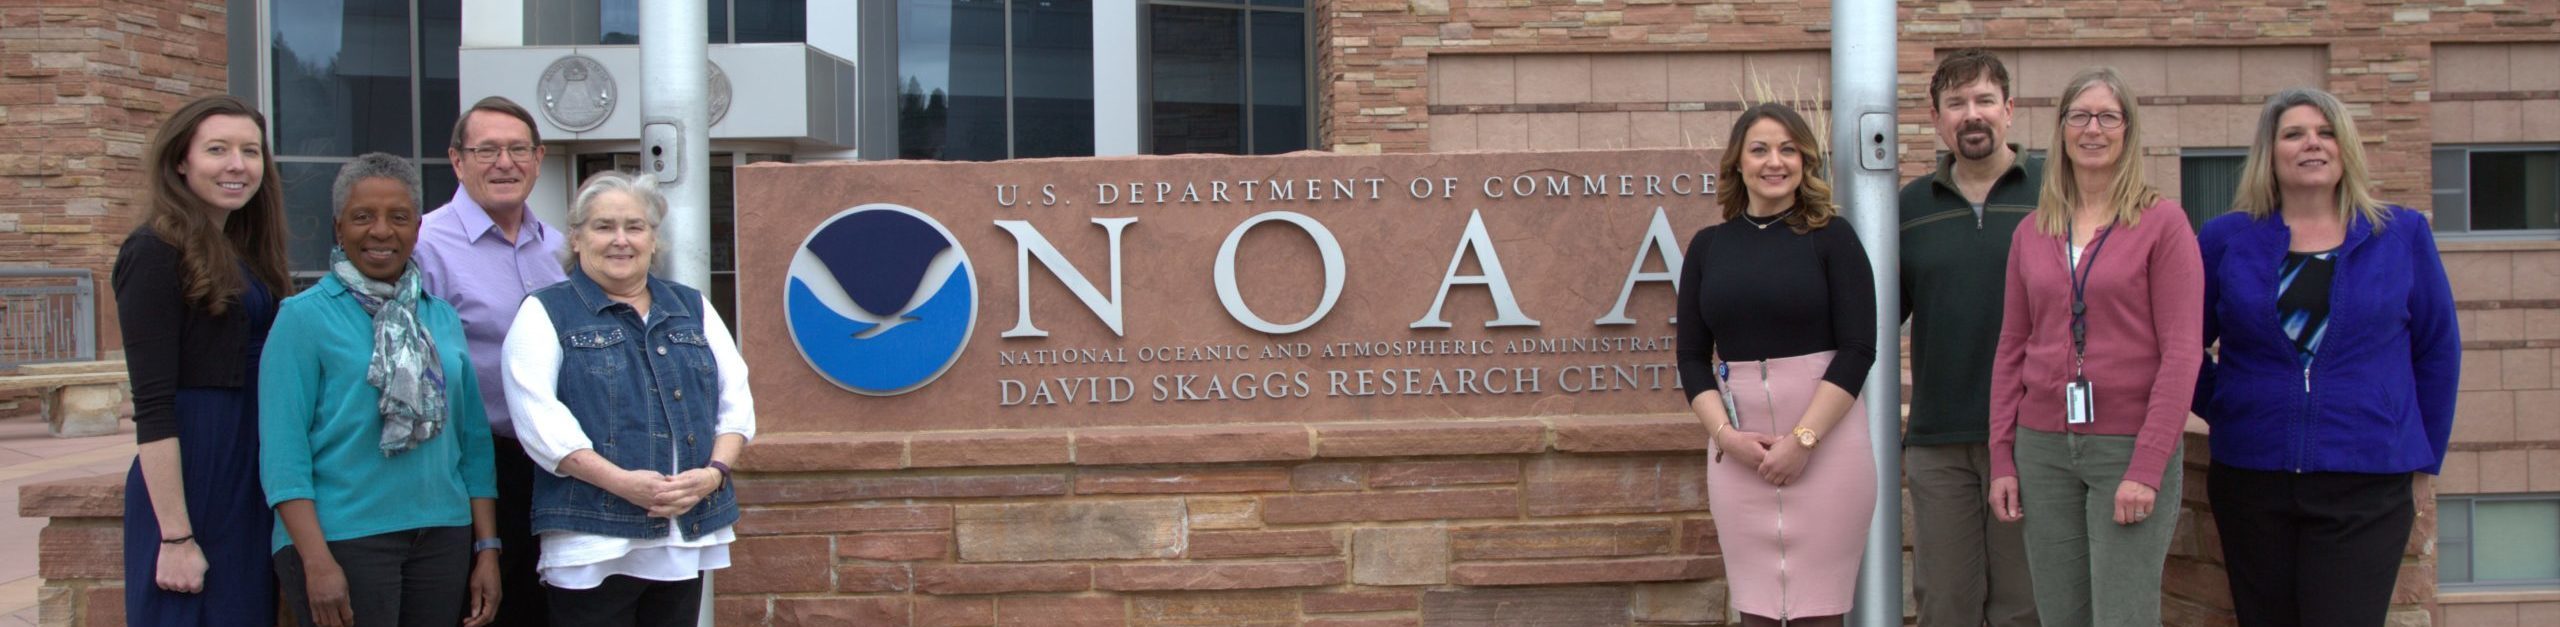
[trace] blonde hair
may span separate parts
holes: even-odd
[[[2122,149],[2116,163],[2113,181],[2102,200],[2114,216],[2114,222],[2129,227],[2136,225],[2143,211],[2160,199],[2161,193],[2148,183],[2139,161],[2142,157],[2142,126],[2135,95],[2126,88],[2120,75],[2110,67],[2099,67],[2082,71],[2069,82],[2057,109],[2052,139],[2061,156],[2047,159],[2043,184],[2035,214],[2037,229],[2048,235],[2068,237],[2069,221],[2081,196],[2074,164],[2067,150],[2062,147],[2071,135],[2066,121],[2071,103],[2092,87],[2105,86],[2112,91],[2121,108],[2124,120]]]
[[[2311,105],[2329,122],[2335,135],[2341,173],[2336,192],[2340,220],[2350,223],[2360,213],[2377,233],[2389,222],[2389,207],[2373,198],[2370,193],[2371,184],[2358,132],[2343,103],[2332,94],[2315,88],[2297,87],[2284,90],[2269,98],[2263,110],[2250,150],[2241,170],[2232,209],[2261,220],[2281,209],[2282,199],[2275,176],[2272,152],[2282,115],[2295,107]]]
[[[1824,169],[1825,158],[1819,139],[1804,118],[1787,105],[1771,102],[1750,107],[1737,117],[1719,166],[1719,177],[1734,184],[1717,186],[1716,197],[1724,221],[1738,220],[1748,211],[1749,199],[1740,166],[1746,135],[1751,127],[1764,119],[1778,122],[1797,146],[1803,162],[1801,183],[1796,191],[1796,207],[1783,219],[1795,233],[1802,234],[1825,227],[1839,213],[1832,201],[1832,189],[1820,174]]]

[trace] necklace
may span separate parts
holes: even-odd
[[[1771,216],[1764,223],[1763,218],[1751,215],[1746,212],[1742,217],[1749,223],[1758,229],[1764,230],[1779,223],[1783,222],[1790,212],[1784,212]]]

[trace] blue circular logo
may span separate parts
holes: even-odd
[[[786,290],[786,323],[796,346],[812,368],[834,384],[864,395],[887,396],[902,394],[929,384],[956,362],[971,333],[978,306],[970,260],[954,236],[938,222],[913,208],[878,202],[848,209],[819,224],[794,254]]]

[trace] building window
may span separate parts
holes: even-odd
[[[2434,230],[2440,234],[2473,233],[2507,235],[2560,236],[2560,145],[2482,145],[2478,146],[2438,146],[2433,153],[2435,219]]]
[[[2181,194],[2180,202],[2189,215],[2192,226],[2199,228],[2213,218],[2229,212],[2233,206],[2246,153],[2244,149],[2184,149],[2180,155]]]
[[[1092,156],[1093,150],[1092,2],[1061,0],[900,0],[897,8],[899,77],[898,120],[900,158],[950,160],[992,160],[1020,157]]]
[[[1159,1],[1149,4],[1147,22],[1148,50],[1150,153],[1274,154],[1306,149],[1311,142],[1310,49],[1304,0],[1217,1]]]
[[[806,0],[706,0],[707,44],[740,43],[798,43],[806,40]],[[639,0],[587,0],[580,9],[594,11],[592,32],[580,33],[576,42],[607,45],[637,45],[639,30]]]
[[[2491,588],[2560,588],[2560,495],[2539,494],[2535,495],[2484,495],[2439,498],[2438,516],[2439,583],[2448,588],[2474,589]]]
[[[421,169],[420,208],[432,210],[449,199],[458,185],[445,150],[459,106],[458,78],[461,0],[275,0],[262,33],[234,33],[270,45],[264,96],[285,196],[286,217],[292,237],[287,262],[296,273],[315,274],[325,270],[333,243],[329,192],[338,168],[358,154],[381,151],[413,159]]]

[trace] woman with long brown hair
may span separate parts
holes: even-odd
[[[282,194],[276,165],[265,149],[266,120],[259,112],[237,98],[216,95],[183,105],[160,127],[147,148],[148,203],[142,223],[125,238],[112,273],[132,390],[139,451],[125,490],[126,621],[138,625],[274,624],[275,585],[268,555],[268,533],[273,523],[259,480],[255,372],[277,301],[292,289],[286,271]]]
[[[1724,221],[1694,234],[1686,249],[1678,295],[1678,366],[1691,409],[1709,428],[1715,460],[1708,469],[1710,506],[1725,552],[1732,602],[1747,625],[1839,625],[1853,603],[1856,576],[1873,511],[1877,479],[1862,404],[1856,399],[1875,359],[1876,328],[1873,271],[1856,234],[1842,221],[1820,174],[1824,159],[1817,136],[1801,116],[1783,104],[1753,106],[1738,116],[1719,168],[1718,200]]]

